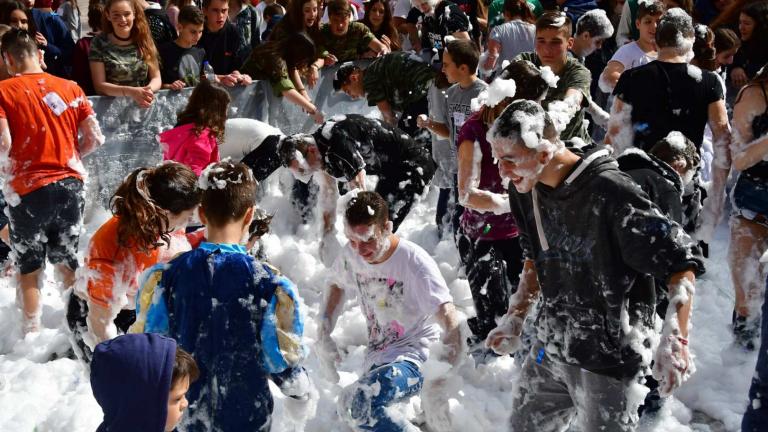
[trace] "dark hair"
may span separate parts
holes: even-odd
[[[714,71],[718,69],[716,58],[716,52],[714,44],[714,34],[710,28],[701,24],[697,24],[695,28],[695,40],[693,46],[694,57],[691,61],[691,64],[703,69],[711,71]]]
[[[207,224],[217,227],[221,227],[231,222],[241,219],[249,209],[253,208],[258,184],[254,178],[249,167],[241,163],[235,163],[227,159],[207,167],[200,176],[208,185],[203,190],[201,204],[202,210],[207,220]]]
[[[94,32],[101,30],[102,18],[104,11],[104,7],[100,2],[90,3],[88,8],[87,15],[88,24]]]
[[[17,61],[27,57],[36,57],[38,54],[38,49],[34,34],[26,30],[13,28],[7,32],[1,37],[0,48],[1,52],[11,57]]]
[[[361,68],[352,62],[345,62],[338,68],[334,76],[333,83],[333,87],[335,91],[340,91],[343,85],[347,84],[351,75],[355,72],[363,70]]]
[[[286,14],[284,18],[278,25],[280,27],[286,26],[286,33],[300,32],[304,30],[304,13],[303,9],[305,4],[311,1],[318,3],[318,8],[320,12],[320,0],[295,0],[291,2],[286,10]],[[317,17],[312,26],[308,29],[308,33],[313,37],[319,34],[319,29],[320,17]],[[276,35],[276,32],[271,33]]]
[[[215,0],[202,0],[202,8],[204,9],[210,7],[211,2]],[[228,0],[223,0],[227,2],[228,5]]]
[[[360,22],[367,26],[371,31],[377,35],[385,35],[390,39],[392,51],[396,51],[400,50],[400,36],[393,22],[392,15],[392,11],[387,0],[369,0],[364,3],[365,7],[365,13]],[[380,30],[375,31],[371,22],[369,16],[375,4],[382,4],[384,8],[384,15]]]
[[[613,34],[613,27],[604,10],[597,8],[599,9],[594,9],[582,15],[577,21],[575,34],[578,35],[587,32],[590,37],[595,37],[607,39]]]
[[[695,39],[695,31],[692,19],[689,15],[679,13],[683,10],[675,7],[667,11],[662,17],[658,25],[655,38],[658,48],[683,48],[678,45],[680,37],[687,39]]]
[[[17,0],[7,0],[0,2],[0,23],[3,24],[10,25],[10,17],[11,13],[17,10],[23,11],[27,17],[28,23],[28,31],[34,35],[37,30],[31,12],[26,8],[25,4]]]
[[[349,0],[330,0],[326,5],[328,16],[335,15],[344,15],[351,16],[352,7]]]
[[[269,76],[271,80],[279,80],[284,74],[286,70],[294,69],[300,69],[312,62],[317,58],[316,46],[310,37],[302,32],[292,34],[283,40],[270,40],[254,48],[250,54],[250,58],[255,58],[262,57],[273,58],[277,61],[268,62],[265,66],[269,69],[263,71]]]
[[[555,142],[558,138],[558,133],[551,118],[539,103],[532,101],[519,99],[512,102],[504,110],[494,123],[495,131],[495,135],[508,138],[515,136],[520,137],[521,133],[523,117],[529,118],[532,117],[542,116],[544,120],[542,132],[533,131],[539,140],[546,139]],[[524,114],[521,116],[517,112]]]
[[[651,0],[653,1],[646,0],[648,1],[638,2],[636,16],[636,20],[641,20],[646,16],[660,16],[664,14],[666,10],[666,6],[662,1],[658,0]]]
[[[733,30],[726,28],[719,28],[714,31],[714,45],[716,52],[716,54],[720,54],[721,52],[730,50],[741,46],[741,41],[737,34]]]
[[[219,143],[223,140],[229,104],[230,104],[230,96],[226,89],[221,85],[214,82],[210,82],[206,79],[202,79],[195,87],[190,96],[187,104],[183,111],[178,113],[176,126],[192,123],[195,123],[195,134],[199,136],[203,129],[208,128]]]
[[[544,79],[539,68],[529,61],[525,60],[512,60],[501,72],[496,79],[510,79],[514,80],[516,89],[514,97],[508,97],[500,101],[495,107],[482,106],[478,114],[485,125],[491,125],[506,107],[515,100],[526,100],[537,101],[543,98],[549,88],[549,84]]]
[[[118,188],[111,200],[110,205],[113,215],[119,218],[118,229],[118,245],[126,247],[134,247],[142,251],[148,251],[161,245],[157,239],[163,240],[166,244],[170,242],[171,229],[167,215],[162,210],[175,214],[194,208],[200,202],[200,192],[197,186],[197,177],[191,169],[181,163],[169,162],[153,168],[140,168],[133,171]]]
[[[201,9],[193,5],[185,5],[187,6],[182,6],[179,10],[177,21],[179,24],[204,25],[205,23],[205,17]]]
[[[671,165],[677,160],[681,158],[685,160],[688,170],[699,166],[701,159],[698,151],[693,142],[682,134],[679,135],[685,140],[685,147],[681,148],[673,143],[669,136],[661,139],[650,149],[649,154],[651,154],[668,164]]]
[[[200,372],[196,362],[192,356],[189,353],[177,346],[176,351],[173,370],[172,374],[171,387],[172,388],[181,380],[186,377],[189,377],[190,384],[199,378]]]
[[[526,0],[505,0],[503,6],[503,12],[505,12],[511,17],[520,17],[521,20],[528,23],[533,24],[536,22],[536,18]]]
[[[296,157],[295,152],[298,151],[304,155],[306,155],[310,145],[316,145],[313,136],[301,133],[288,136],[282,139],[279,146],[278,152],[282,165],[287,167]]]
[[[479,61],[480,54],[474,42],[466,39],[453,39],[446,44],[445,51],[449,53],[450,57],[457,67],[465,64],[472,75],[476,72]]]
[[[755,21],[755,26],[750,40],[745,41],[744,48],[749,51],[760,53],[767,49],[766,44],[768,44],[768,1],[761,1],[746,5],[742,10],[741,13],[749,17]]]
[[[536,30],[538,32],[545,29],[558,29],[567,38],[571,38],[572,28],[572,21],[564,12],[558,11],[549,11],[542,14],[537,20],[535,24]]]
[[[678,6],[673,6],[672,8],[677,7],[681,9],[686,12],[689,16],[693,17],[694,7],[694,0],[668,0],[670,1],[677,5]]]
[[[373,225],[377,225],[383,227],[389,219],[389,211],[387,202],[377,193],[372,191],[359,191],[355,197],[351,198],[347,205],[345,212],[345,220],[350,226]]]
[[[285,12],[283,7],[279,3],[275,3],[266,6],[263,11],[262,14],[264,18],[271,18],[277,15],[284,15]]]

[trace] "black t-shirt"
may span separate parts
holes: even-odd
[[[336,179],[350,181],[364,168],[367,174],[379,175],[380,181],[384,178],[396,178],[406,172],[403,168],[407,162],[417,162],[429,156],[427,150],[402,131],[387,124],[378,119],[371,119],[361,115],[350,114],[345,116],[337,116],[325,122],[313,135],[324,161],[325,171]]]
[[[217,32],[211,32],[206,28],[197,46],[204,49],[206,55],[205,59],[210,63],[216,74],[223,75],[228,74],[240,68],[244,60],[245,50],[241,43],[239,32],[235,26],[229,22],[226,22],[223,28]]]
[[[189,86],[194,86],[199,82],[199,78],[202,71],[202,64],[205,58],[205,51],[201,48],[196,47],[184,48],[172,41],[160,46],[158,50],[161,61],[161,76],[163,84],[170,84],[178,80],[182,80]]]
[[[631,106],[631,117],[634,130],[635,146],[647,151],[657,142],[673,131],[680,131],[699,148],[702,144],[704,131],[708,118],[708,107],[712,103],[724,98],[721,83],[714,73],[683,63],[671,63],[654,61],[648,64],[623,72],[616,86],[613,94]]]
[[[442,1],[437,7],[433,15],[424,15],[421,11],[416,8],[412,8],[409,13],[407,19],[408,23],[417,24],[421,18],[421,38],[422,50],[436,52],[438,56],[435,62],[441,62],[443,51],[445,47],[444,40],[445,36],[458,32],[470,30],[470,22],[468,17],[455,3],[448,1]]]

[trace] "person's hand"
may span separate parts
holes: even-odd
[[[731,78],[733,85],[737,87],[741,87],[747,84],[748,78],[744,69],[739,67],[732,69]]]
[[[653,377],[659,381],[659,392],[662,397],[668,396],[688,379],[695,370],[695,367],[689,353],[687,339],[671,334],[662,337],[656,352],[653,369]]]
[[[320,327],[318,330],[318,339],[315,345],[315,352],[320,363],[321,371],[327,380],[337,384],[340,378],[337,369],[338,366],[341,362],[341,356],[335,342],[331,337],[332,328],[329,319],[323,319]]]
[[[324,56],[324,65],[327,66],[332,66],[337,63],[338,59],[332,54],[328,54],[325,58]]]
[[[391,52],[391,41],[389,37],[385,35],[382,35],[380,39],[380,40]]]
[[[9,228],[9,224],[6,223],[0,231],[0,240],[9,246],[11,245],[10,240]]]
[[[306,77],[307,79],[307,85],[309,88],[313,88],[317,83],[319,80],[319,71],[317,67],[314,64],[310,65],[309,70]]]
[[[168,88],[171,90],[177,90],[175,91],[181,90],[186,86],[185,82],[180,80],[177,80],[170,84]]]
[[[515,315],[506,314],[501,321],[488,335],[485,341],[485,347],[492,349],[497,355],[507,355],[518,351],[522,345],[521,336],[523,328],[523,319]]]
[[[35,40],[38,45],[43,47],[47,47],[48,43],[47,40],[44,35],[39,32],[36,32],[35,36]]]
[[[417,123],[417,127],[425,129],[429,127],[430,121],[427,115],[423,114],[419,114],[416,119]]]
[[[422,407],[424,411],[427,423],[431,430],[440,431],[447,431],[452,430],[452,425],[449,407],[449,394],[447,387],[447,382],[445,378],[439,378],[435,379],[425,380],[421,391]]]
[[[224,75],[219,78],[219,82],[223,85],[229,87],[233,87],[237,85],[238,83],[238,78],[237,76],[233,74],[228,74],[230,75]]]
[[[240,73],[236,71],[236,72],[238,76],[238,84],[244,86],[250,85],[253,81],[251,77],[249,75],[245,74],[240,74]]]
[[[130,90],[126,91],[127,95],[131,97],[141,108],[148,108],[152,103],[154,99],[154,94],[152,91],[150,86],[146,86],[144,87],[130,87]]]
[[[378,53],[378,57],[383,56],[390,53],[391,51],[388,45],[385,45]]]
[[[310,114],[316,124],[322,124],[324,121],[324,114],[319,109],[315,109],[315,111],[314,112]]]

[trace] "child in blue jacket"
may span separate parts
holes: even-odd
[[[209,166],[201,175],[202,202],[199,211],[201,221],[207,226],[207,240],[194,250],[181,254],[166,265],[159,265],[148,271],[137,298],[137,320],[130,332],[159,332],[175,338],[181,347],[194,355],[200,369],[200,378],[189,390],[190,414],[184,423],[187,431],[217,430],[226,431],[269,431],[273,402],[267,379],[272,379],[286,395],[286,409],[294,416],[306,416],[314,402],[310,396],[313,389],[305,370],[298,365],[306,355],[301,340],[303,329],[299,298],[295,285],[274,268],[251,257],[240,243],[248,231],[254,212],[254,200],[257,184],[247,166],[226,160]]]

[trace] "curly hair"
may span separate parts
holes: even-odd
[[[195,134],[198,135],[207,127],[219,143],[223,141],[228,109],[231,99],[229,94],[225,88],[219,84],[203,79],[194,89],[184,110],[178,113],[176,126],[192,123],[195,124]]]

